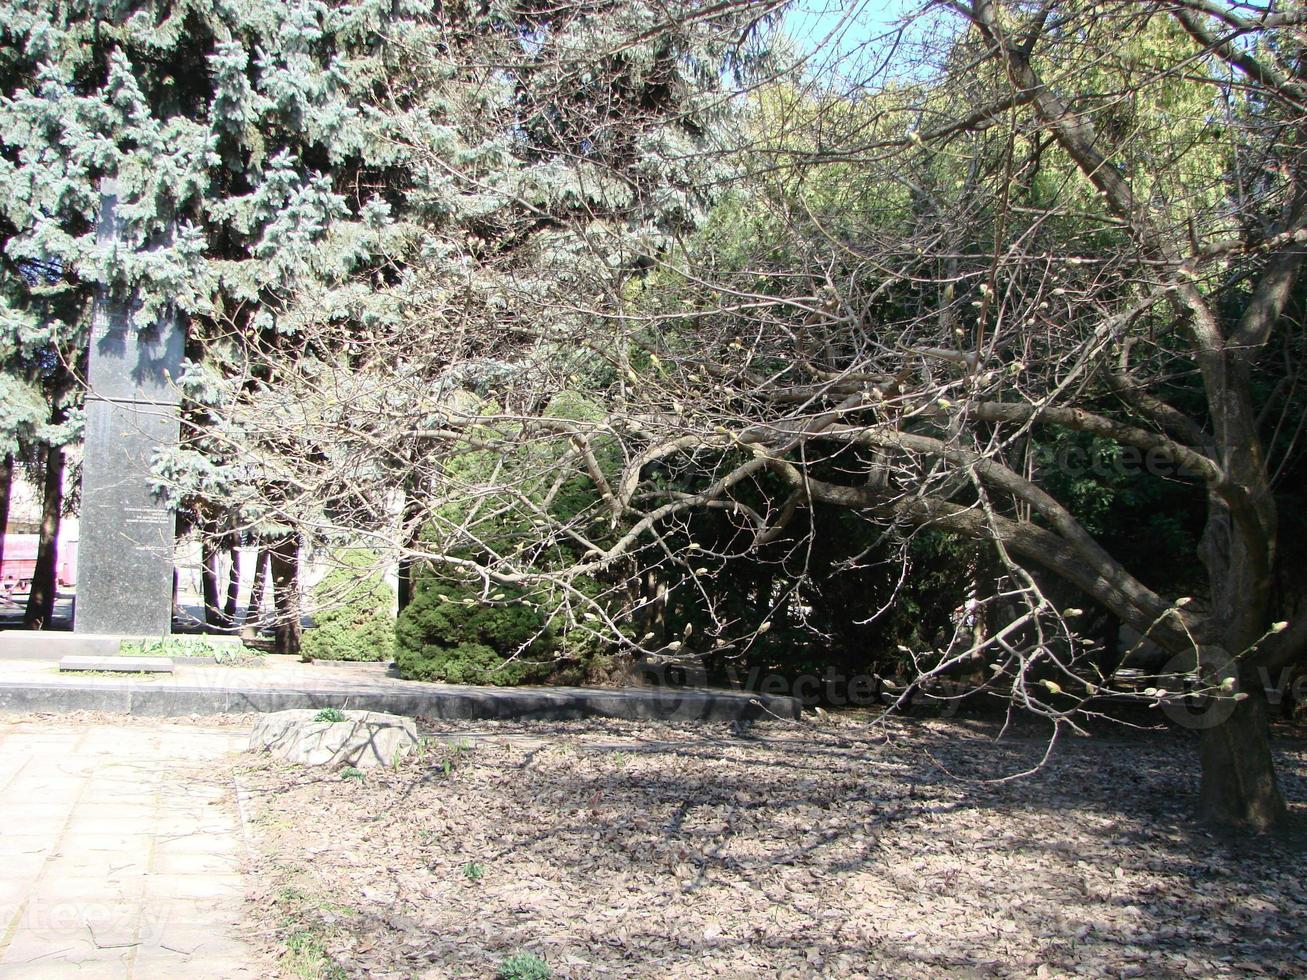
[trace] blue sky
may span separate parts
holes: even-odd
[[[788,10],[781,21],[781,30],[790,37],[799,51],[813,56],[815,68],[825,67],[837,59],[840,64],[838,74],[855,81],[860,74],[878,69],[888,50],[895,28],[903,17],[921,10],[924,0],[854,0],[848,3],[837,0],[801,0]],[[898,53],[906,70],[909,63],[907,50]]]

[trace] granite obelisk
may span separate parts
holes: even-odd
[[[74,632],[161,636],[170,633],[172,572],[174,556],[174,513],[151,489],[151,461],[156,450],[176,445],[179,437],[179,398],[174,384],[184,353],[184,328],[171,307],[143,330],[131,324],[136,298],[102,286],[94,304],[88,368],[77,593]],[[105,249],[127,248],[117,210],[118,196],[114,182],[102,181],[97,240]]]

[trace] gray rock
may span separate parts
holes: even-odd
[[[419,744],[413,718],[377,712],[361,711],[343,711],[346,720],[338,722],[315,721],[320,709],[292,709],[269,714],[260,719],[251,735],[249,751],[267,752],[284,761],[309,765],[368,767],[394,765]]]

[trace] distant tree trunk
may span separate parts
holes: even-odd
[[[413,581],[415,566],[415,560],[407,555],[400,558],[397,576],[397,608],[400,613],[411,603],[413,592]]]
[[[201,524],[202,587],[205,623],[207,627],[221,629],[226,627],[219,602],[218,567],[218,553],[216,527],[213,523],[207,521]]]
[[[172,573],[172,615],[175,619],[184,620],[183,610],[180,603],[180,572],[176,562],[178,544],[187,534],[186,520],[184,511],[179,510],[174,513],[174,538],[173,542],[174,562]]]
[[[397,611],[402,612],[412,601],[417,560],[409,553],[417,546],[419,536],[416,524],[421,508],[412,478],[405,485],[402,518],[403,527],[411,529],[404,543],[405,551],[399,559],[397,575]]]
[[[244,622],[245,629],[252,632],[257,630],[262,616],[262,611],[268,566],[270,561],[270,550],[260,542],[256,541],[257,549],[255,555],[255,563],[249,599]]]
[[[289,534],[275,541],[269,551],[269,561],[274,593],[276,628],[275,651],[284,654],[300,654],[301,626],[300,619],[298,574],[299,544],[297,535]]]
[[[3,464],[0,468],[0,570],[3,569],[4,546],[7,533],[7,529],[14,464],[13,453],[5,454]]]
[[[53,617],[57,588],[58,537],[60,528],[63,494],[64,452],[61,446],[49,446],[44,450],[45,464],[42,518],[38,551],[30,593],[24,617],[24,625],[31,630],[47,627]]]
[[[227,536],[227,546],[230,562],[229,567],[226,599],[223,609],[223,617],[225,628],[232,629],[235,625],[239,594],[240,568],[240,551],[241,539],[239,533],[233,532]]]

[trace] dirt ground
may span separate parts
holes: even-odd
[[[1307,882],[1302,874],[1303,832],[1268,842],[1218,839],[1189,821],[1196,789],[1195,744],[1186,735],[1113,729],[1107,737],[1065,739],[1035,776],[994,783],[1039,763],[1047,741],[1033,729],[996,742],[982,723],[894,719],[881,727],[836,718],[821,725],[761,723],[739,736],[717,727],[609,722],[478,724],[470,741],[432,739],[404,768],[357,777],[245,759],[235,773],[256,854],[250,924],[291,975],[338,977],[492,977],[506,956],[525,950],[544,959],[557,977],[1307,976]],[[1300,825],[1307,810],[1307,742],[1292,737],[1279,741],[1280,772]]]

